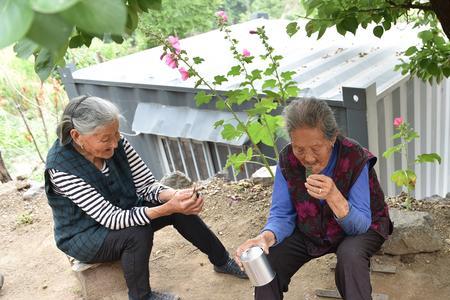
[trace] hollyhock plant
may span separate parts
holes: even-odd
[[[172,54],[167,54],[163,57],[165,58],[165,63],[170,67],[173,69],[177,68],[178,67],[178,63],[176,57]]]
[[[173,68],[177,68],[182,80],[195,79],[194,89],[202,86],[203,90],[198,92],[195,98],[197,106],[203,105],[214,101],[217,109],[222,110],[228,110],[233,116],[231,120],[219,120],[214,124],[215,128],[222,127],[221,133],[223,138],[230,141],[245,135],[249,138],[251,145],[245,152],[230,155],[225,166],[226,169],[231,166],[236,174],[245,169],[243,164],[250,163],[261,164],[265,166],[273,178],[274,174],[270,167],[269,160],[278,161],[279,150],[276,141],[278,137],[282,135],[283,118],[279,115],[273,115],[272,111],[287,103],[288,99],[297,97],[299,91],[298,84],[294,79],[295,71],[284,71],[278,70],[283,56],[276,54],[274,49],[270,44],[263,25],[249,33],[255,35],[261,42],[264,53],[252,53],[247,49],[240,46],[238,40],[231,35],[232,31],[227,25],[228,17],[224,10],[216,12],[216,19],[219,30],[224,33],[224,39],[229,41],[231,54],[236,61],[225,74],[212,74],[208,79],[200,74],[197,67],[205,61],[201,56],[189,57],[186,49],[182,49],[178,37],[174,36],[164,37],[157,37],[163,46],[163,57],[166,64]],[[235,113],[234,107],[249,104],[249,109],[243,110],[247,113],[248,119],[243,120],[240,115]],[[261,143],[274,149],[275,158],[267,157],[260,149]],[[237,85],[230,85],[230,89],[224,88],[219,94],[218,89],[223,83],[235,81],[241,79],[241,83]],[[317,207],[307,205],[304,212],[307,216],[316,213]],[[252,63],[254,59],[262,59],[261,69],[255,68]],[[205,87],[210,91],[204,91]]]
[[[224,13],[226,12],[222,10],[217,12],[216,11],[216,15],[219,19],[220,23],[226,23],[228,21],[228,17],[226,13]]]
[[[181,51],[181,49],[178,37],[174,36],[169,36],[168,39],[168,41],[175,50],[175,51],[178,55]]]
[[[394,125],[395,127],[399,127],[403,122],[403,118],[402,117],[398,117],[394,119]]]
[[[432,163],[436,162],[441,163],[441,157],[436,153],[422,154],[418,155],[411,163],[408,156],[408,144],[416,138],[419,138],[419,134],[401,117],[395,117],[393,124],[397,133],[393,135],[393,140],[400,139],[400,142],[386,150],[383,154],[383,156],[388,159],[393,154],[397,152],[401,153],[405,158],[406,164],[407,164],[405,169],[401,169],[394,171],[391,175],[391,179],[397,186],[406,188],[407,196],[403,205],[410,210],[412,198],[411,194],[415,187],[417,178],[412,166],[417,163],[423,163],[427,162]]]
[[[181,79],[184,81],[188,79],[189,77],[189,72],[185,70],[185,68],[183,67],[181,67],[178,69],[181,75]]]

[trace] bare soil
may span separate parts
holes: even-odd
[[[32,200],[26,201],[22,200],[22,192],[17,191],[16,181],[0,185],[0,271],[5,277],[5,283],[0,292],[0,299],[65,299],[69,300],[82,299],[78,281],[72,273],[65,255],[58,250],[54,244],[51,212],[43,193]],[[184,299],[213,299],[217,300],[234,299],[253,299],[253,289],[248,281],[215,273],[206,256],[197,250],[180,236],[173,228],[164,228],[156,233],[154,247],[150,263],[152,288],[175,292]],[[227,183],[220,180],[214,180],[207,184],[204,192],[206,204],[201,216],[222,241],[230,253],[234,253],[237,246],[248,238],[255,236],[265,223],[270,204],[271,187],[244,181],[236,183]],[[397,266],[396,274],[372,273],[373,292],[388,294],[390,299],[400,300],[421,299],[450,299],[450,245],[444,242],[444,248],[438,252],[397,257],[382,255],[374,257],[377,263]],[[334,259],[333,255],[328,255],[306,264],[294,277],[285,299],[326,299],[315,296],[314,291],[319,288],[334,288],[334,274],[330,267]],[[434,219],[434,226],[444,240],[450,238],[450,202],[419,202],[414,203],[414,209],[429,211]],[[106,298],[110,300],[126,300],[126,290]],[[391,206],[399,206],[396,199],[390,199]]]

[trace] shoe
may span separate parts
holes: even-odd
[[[222,266],[214,266],[214,271],[220,273],[229,274],[237,277],[243,279],[248,279],[248,277],[246,273],[240,269],[240,268],[237,264],[233,259],[229,257],[226,264]]]
[[[170,293],[154,291],[153,290],[148,300],[179,300],[180,298],[180,297],[174,294]]]

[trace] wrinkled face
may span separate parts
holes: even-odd
[[[119,121],[114,121],[106,125],[98,128],[92,133],[83,135],[78,133],[73,136],[75,141],[78,145],[83,146],[83,150],[87,155],[91,157],[96,158],[108,159],[112,157],[114,153],[114,149],[117,148],[120,137],[119,128]]]
[[[302,164],[306,168],[310,168],[314,174],[320,173],[327,165],[332,152],[332,148],[336,139],[335,136],[331,141],[327,139],[319,128],[299,128],[292,131],[290,135],[293,152],[295,156]]]

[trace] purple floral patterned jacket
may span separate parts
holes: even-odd
[[[308,194],[305,186],[306,176],[304,167],[294,155],[290,143],[280,152],[280,165],[281,171],[287,182],[290,196],[297,213],[297,225],[300,231],[305,235],[308,252],[312,255],[321,255],[334,250],[346,235],[344,231],[336,221],[333,212],[326,202],[322,206],[319,200],[312,197]],[[338,156],[332,178],[343,196],[347,199],[351,188],[365,166],[369,161],[369,173],[370,203],[372,215],[372,222],[369,230],[374,230],[386,239],[392,232],[392,224],[389,217],[388,207],[384,200],[384,195],[373,167],[378,159],[355,141],[339,135],[335,143],[338,143]]]

